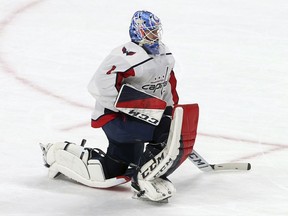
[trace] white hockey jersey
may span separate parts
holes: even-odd
[[[140,46],[132,42],[129,42],[116,48],[107,56],[99,67],[89,83],[88,90],[96,100],[95,107],[92,116],[92,121],[91,125],[96,128],[102,126],[119,115],[119,111],[114,106],[115,101],[122,84],[126,83],[166,101],[167,106],[172,106],[178,103],[178,95],[176,89],[176,79],[174,75],[173,69],[175,62],[174,58],[165,45],[160,46],[160,55],[150,55]]]

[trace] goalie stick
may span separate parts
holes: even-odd
[[[228,163],[214,164],[210,164],[200,155],[194,150],[193,150],[191,154],[188,156],[191,162],[196,166],[202,171],[207,172],[211,171],[224,170],[250,170],[251,168],[251,164],[249,163]]]

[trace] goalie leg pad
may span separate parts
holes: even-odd
[[[174,161],[177,157],[179,153],[181,131],[183,114],[183,110],[181,107],[177,107],[174,113],[174,117],[171,123],[168,140],[166,145],[164,149],[141,167],[137,176],[138,180],[144,179],[147,180],[153,180],[153,179],[164,175],[169,169],[172,165]]]
[[[48,173],[50,178],[55,178],[59,172],[70,178],[85,185],[92,187],[102,188],[106,188],[111,187],[128,182],[130,179],[125,176],[120,176],[113,178],[106,179],[101,162],[100,153],[99,155],[99,159],[94,158],[90,159],[90,153],[92,150],[95,156],[94,149],[85,148],[81,146],[72,143],[62,142],[52,144],[48,144],[45,148],[47,151],[45,155],[46,159],[44,158],[49,167],[49,171]],[[42,145],[41,148],[43,150]]]
[[[73,179],[78,180],[74,178],[78,175],[82,177],[81,178],[94,180],[99,181],[104,181],[105,179],[103,169],[101,164],[99,160],[93,159],[89,160],[89,149],[85,149],[84,147],[77,145],[73,143],[63,142],[59,142],[54,144],[47,144],[47,156],[46,161],[49,166],[49,178],[53,178],[60,172]]]
[[[76,176],[78,175],[85,179],[90,179],[90,174],[89,176],[88,170],[87,161],[85,162],[79,158],[79,157],[68,151],[64,150],[59,150],[55,152],[55,163],[57,163],[59,171],[67,176],[68,176],[77,181]],[[68,175],[70,174],[71,176]]]
[[[171,168],[167,171],[165,175],[167,176],[173,173],[187,158],[191,153],[193,149],[195,142],[197,133],[197,129],[199,114],[199,109],[198,104],[187,104],[183,105],[178,105],[175,107],[179,106],[182,107],[184,112],[183,117],[180,146],[179,149],[179,153]]]

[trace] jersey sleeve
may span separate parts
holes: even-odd
[[[176,89],[177,83],[177,81],[173,69],[170,73],[169,79],[167,81],[166,91],[165,92],[164,97],[163,99],[167,102],[167,106],[174,106],[178,104],[179,100],[178,94]]]
[[[118,91],[116,87],[117,79],[117,64],[116,66],[117,57],[109,55],[110,56],[107,56],[99,67],[94,75],[88,85],[88,90],[89,92],[96,100],[102,106],[116,112],[118,110],[113,107],[113,103],[118,93]]]
[[[171,72],[169,81],[171,88],[172,99],[174,104],[173,104],[174,106],[178,104],[179,100],[179,98],[176,87],[177,86],[177,82],[174,71],[172,70]]]
[[[136,75],[133,68],[129,69],[129,63],[119,55],[113,55],[113,53],[106,57],[99,67],[94,75],[88,85],[88,91],[96,100],[101,106],[113,111],[118,112],[118,110],[114,107],[114,103],[120,89],[125,78]]]

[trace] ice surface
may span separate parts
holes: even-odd
[[[288,2],[284,0],[222,0],[218,1],[210,0],[147,1],[111,0],[102,1],[58,0],[0,0],[0,199],[0,215],[6,216],[15,215],[127,215],[173,215],[224,216],[228,215],[279,216],[288,215],[288,141],[287,137],[288,125],[288,39]],[[109,190],[101,190],[85,187],[63,177],[53,181],[47,178],[47,171],[42,164],[41,152],[38,143],[69,140],[80,143],[82,138],[88,139],[87,145],[105,149],[108,143],[102,131],[89,128],[90,116],[94,102],[93,98],[88,94],[86,87],[97,67],[112,48],[128,41],[128,28],[131,16],[137,9],[147,9],[157,14],[162,20],[164,31],[163,40],[169,46],[177,61],[175,69],[181,103],[198,103],[200,107],[199,132],[195,148],[209,163],[236,162],[251,162],[252,170],[248,172],[231,172],[203,173],[187,160],[171,177],[177,189],[177,194],[166,204],[155,204],[132,199],[132,193],[128,184]]]

